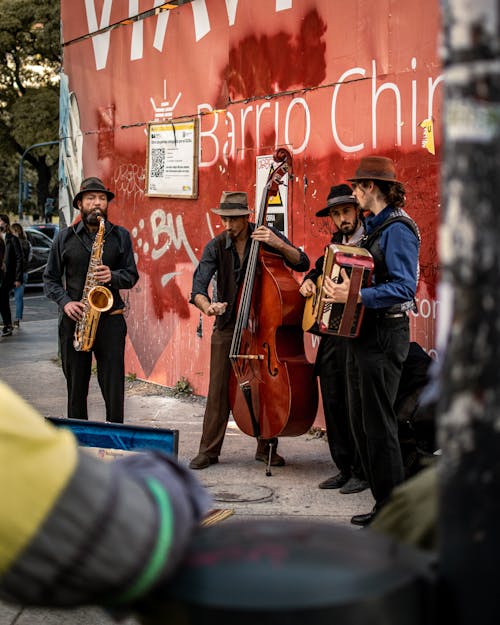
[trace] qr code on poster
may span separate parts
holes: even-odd
[[[151,162],[150,173],[151,177],[161,177],[164,175],[165,155],[165,150],[162,148],[152,148],[151,151]]]

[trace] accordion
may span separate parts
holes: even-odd
[[[304,331],[320,334],[330,334],[353,338],[358,335],[363,315],[364,307],[358,300],[359,288],[369,286],[371,280],[374,264],[373,258],[369,251],[363,248],[348,245],[330,244],[325,249],[323,273],[317,280],[316,291],[315,295],[307,299],[304,310],[302,327]],[[335,283],[342,280],[340,273],[343,267],[350,278],[350,290],[347,303],[325,303],[323,299],[325,295],[322,286],[325,276],[330,277]]]

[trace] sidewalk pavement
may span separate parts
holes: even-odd
[[[279,439],[279,453],[286,458],[286,467],[272,468],[272,476],[265,476],[265,465],[254,460],[256,441],[240,432],[235,423],[230,420],[219,463],[196,473],[200,480],[212,493],[216,508],[232,510],[233,515],[221,522],[228,523],[235,519],[263,519],[269,517],[292,518],[331,521],[354,528],[349,522],[351,515],[370,511],[374,503],[369,491],[351,495],[341,495],[338,490],[320,490],[318,483],[337,472],[331,460],[326,438],[314,430],[299,437]],[[66,417],[66,390],[64,377],[57,359],[57,319],[24,322],[14,336],[0,339],[0,379],[11,386],[44,416]],[[125,422],[143,426],[175,429],[179,431],[179,461],[186,463],[197,454],[202,426],[204,406],[203,398],[174,398],[166,389],[142,382],[126,382]],[[25,609],[0,603],[0,625],[109,625],[113,622],[101,609],[83,608],[76,610],[51,610]],[[89,396],[89,410],[92,420],[104,421],[104,406],[95,376],[93,376]],[[129,619],[121,625],[135,625],[135,619]]]

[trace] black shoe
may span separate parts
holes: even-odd
[[[339,492],[342,494],[351,494],[361,492],[370,487],[367,481],[359,478],[355,476],[351,476],[351,478],[340,488]]]
[[[285,459],[274,451],[273,451],[271,455],[271,460],[270,465],[274,467],[285,466]],[[255,460],[266,463],[268,463],[269,456],[268,452],[263,452],[257,451],[255,455]]]
[[[13,332],[13,330],[12,326],[4,326],[2,331],[1,336],[4,337],[11,336]]]
[[[207,468],[212,465],[218,463],[218,457],[210,457],[203,453],[199,453],[189,464],[189,468],[196,470],[199,470]]]
[[[334,476],[327,479],[319,484],[319,489],[338,489],[345,485],[349,481],[349,477],[340,472]]]
[[[351,519],[352,524],[364,527],[368,526],[372,522],[376,515],[376,511],[372,510],[371,512],[363,514],[354,515]]]

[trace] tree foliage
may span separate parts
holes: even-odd
[[[61,62],[60,29],[60,4],[51,0],[0,0],[0,56],[1,60],[0,77],[0,196],[3,210],[16,212],[18,197],[18,167],[22,154],[33,144],[58,140],[58,79]],[[28,152],[24,158],[25,179],[31,181],[36,189],[37,212],[41,211],[47,197],[54,196],[57,185],[57,171],[58,149],[56,145],[38,148]]]

